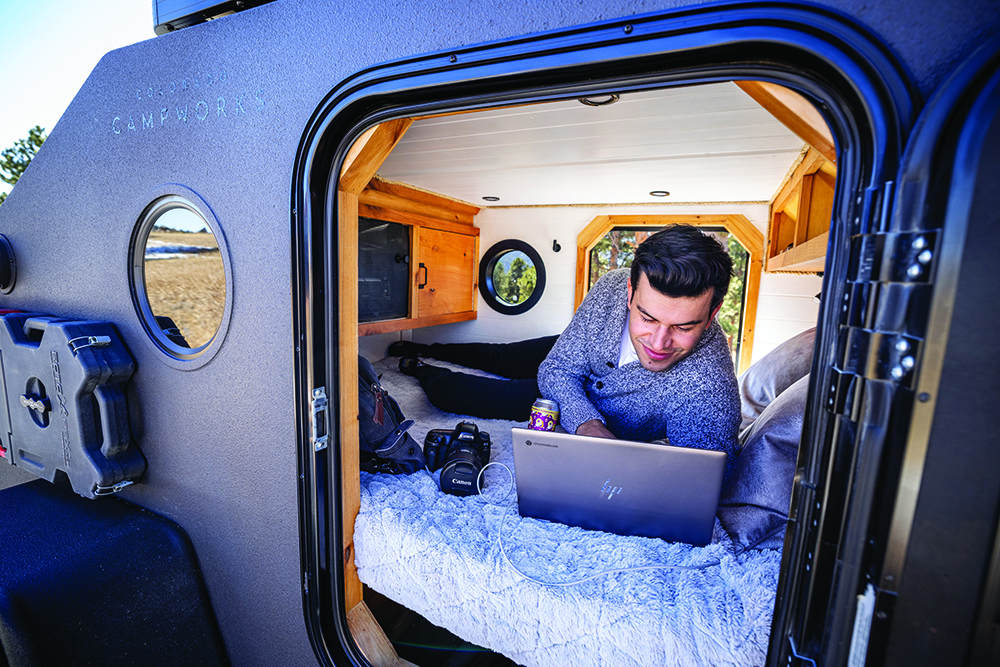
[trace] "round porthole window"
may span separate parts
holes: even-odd
[[[231,286],[228,255],[221,231],[209,208],[192,192],[184,190],[183,194],[169,194],[156,198],[144,211],[136,227],[131,248],[131,283],[133,298],[142,323],[154,345],[167,355],[167,363],[182,369],[199,368],[212,357],[225,336],[231,305]]]
[[[540,256],[532,246],[520,240],[505,240],[495,244],[487,250],[480,263],[479,289],[488,306],[503,314],[514,315],[525,312],[534,306],[540,299],[545,287],[545,268]]]

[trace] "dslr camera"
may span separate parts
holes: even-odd
[[[441,469],[440,487],[443,492],[459,496],[467,496],[477,493],[477,479],[482,469],[489,461],[491,453],[491,443],[489,433],[480,431],[475,423],[462,421],[453,430],[443,429],[433,429],[427,433],[424,443],[424,453],[427,460],[427,467],[431,472]]]

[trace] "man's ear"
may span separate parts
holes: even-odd
[[[708,322],[710,322],[715,319],[716,316],[721,309],[721,308],[723,304],[721,303],[713,309],[708,320]]]
[[[626,283],[627,300],[627,304],[630,308],[633,294],[634,296],[634,291],[632,290],[631,283],[631,279],[629,276]]]

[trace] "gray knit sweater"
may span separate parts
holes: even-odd
[[[736,451],[740,409],[737,380],[724,334],[717,321],[710,325],[692,353],[663,372],[651,372],[636,361],[617,369],[623,328],[628,314],[626,285],[630,270],[620,269],[608,273],[593,287],[539,369],[538,382],[542,396],[559,402],[561,426],[571,433],[588,420],[601,419],[614,434],[623,439],[647,442],[667,437],[671,445],[726,451],[731,465]]]

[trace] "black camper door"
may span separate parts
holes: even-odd
[[[1000,664],[1000,647],[997,643],[998,575],[997,527],[1000,510],[1000,425],[997,420],[1000,395],[1000,355],[997,350],[1000,312],[995,282],[1000,250],[1000,45],[995,39],[950,85],[963,88],[944,92],[941,102],[950,101],[951,112],[943,127],[935,127],[934,116],[943,112],[928,108],[929,120],[919,131],[935,132],[929,139],[917,134],[910,158],[904,164],[896,225],[918,229],[940,226],[928,273],[934,287],[927,330],[913,388],[916,401],[886,544],[880,580],[876,580],[884,620],[876,610],[872,651],[883,652],[885,664]],[[904,201],[912,177],[915,202]]]
[[[836,361],[819,390],[830,418],[824,421],[825,446],[800,461],[779,599],[791,602],[774,624],[769,665],[999,665],[1000,543],[997,530],[1000,513],[1000,359],[997,349],[1000,315],[996,286],[1000,243],[1000,40],[993,39],[956,72],[924,110],[909,140],[897,182],[884,184],[883,196],[893,204],[852,237],[850,264],[836,303],[824,303],[824,317],[836,323],[838,344]],[[824,294],[839,294],[841,287],[828,284]]]

